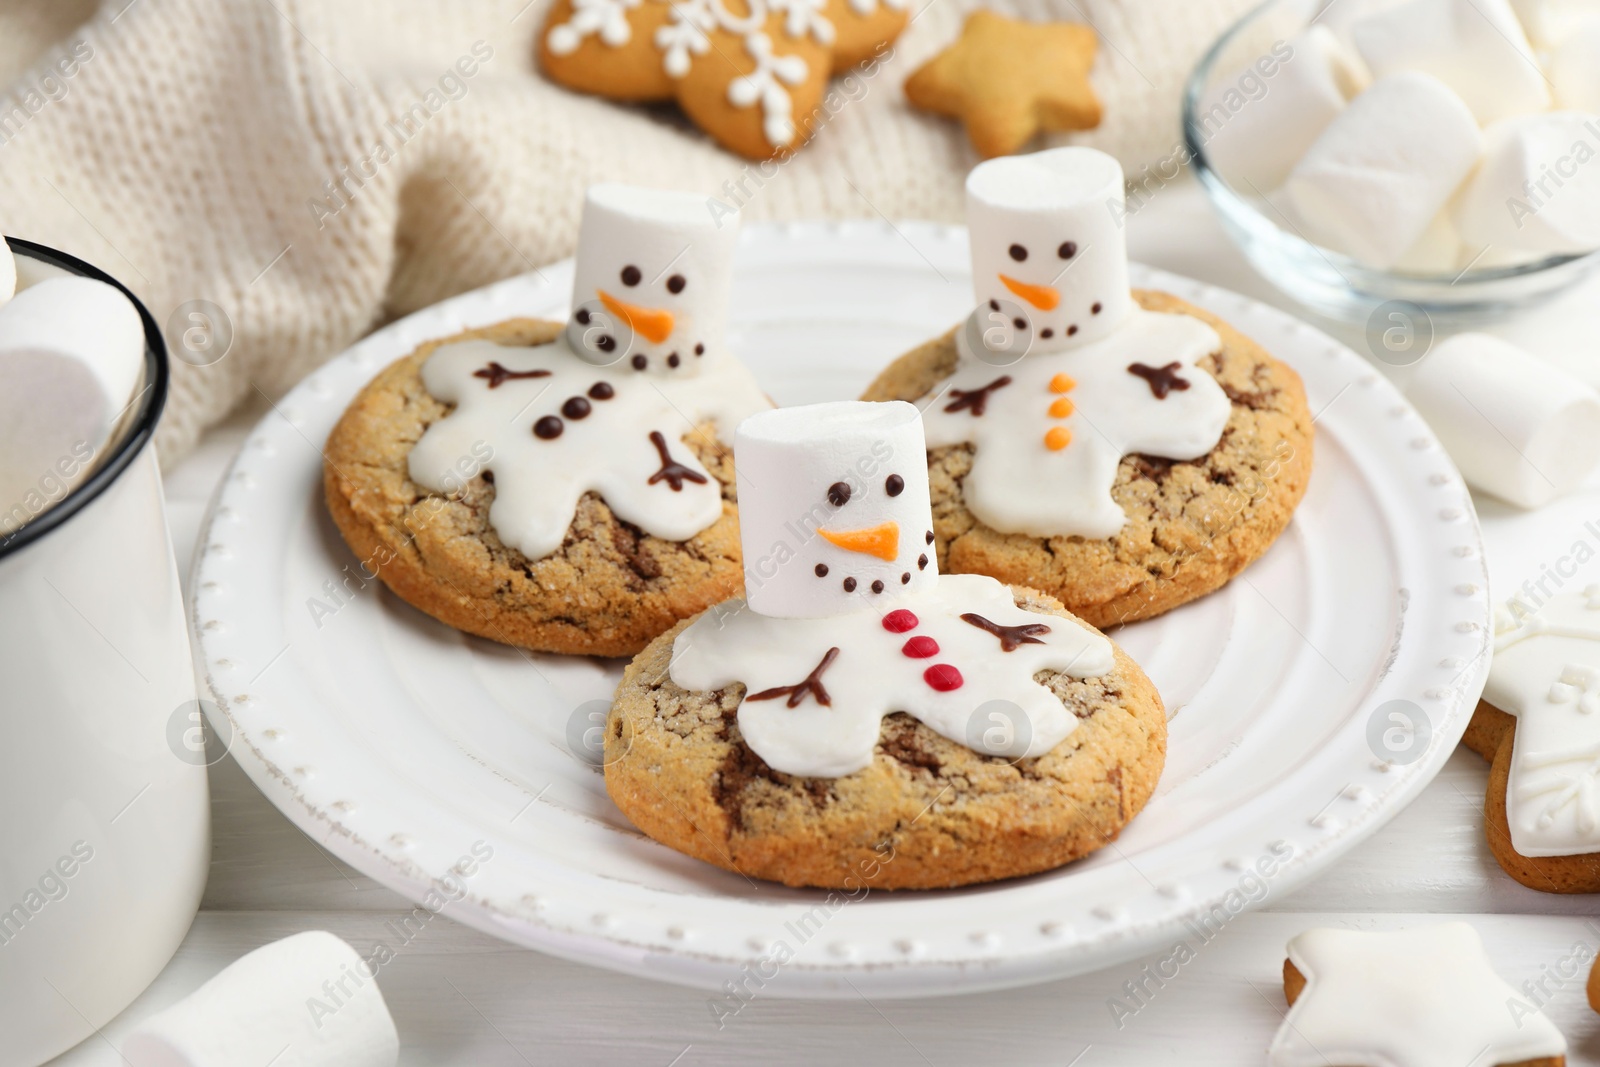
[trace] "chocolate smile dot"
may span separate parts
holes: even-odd
[[[1049,328],[1044,328],[1041,332],[1041,338],[1046,339],[1053,337],[1054,333],[1053,329]]]
[[[909,572],[903,572],[901,579],[901,583],[904,585],[909,583],[911,576]]]
[[[843,580],[843,589],[847,592],[851,592],[855,591],[857,584],[856,579],[852,577],[848,577]]]
[[[678,367],[680,363],[680,356],[675,352],[670,354],[669,355],[666,361],[669,367],[674,368]]]
[[[631,364],[636,370],[644,370],[648,364],[648,358],[640,353],[632,357]]]
[[[829,570],[828,566],[824,563],[818,563],[813,570],[817,577],[824,577],[828,574]]]
[[[1068,325],[1067,332],[1067,336],[1073,336],[1079,331],[1079,327],[1076,324]]]
[[[917,565],[919,570],[925,569],[928,562],[928,557],[924,554],[920,554],[918,560]]]
[[[1102,310],[1102,305],[1099,301],[1092,305],[1091,310],[1091,314],[1099,314]]]
[[[641,271],[635,265],[627,265],[621,272],[621,279],[624,284],[630,287],[636,286],[640,281],[642,277]]]
[[[587,325],[590,321],[590,312],[586,309],[580,308],[575,312],[574,319],[581,325]]]
[[[596,339],[596,345],[601,351],[609,352],[615,348],[616,340],[609,335],[603,334]]]
[[[884,583],[880,580],[874,580],[871,586],[871,591],[876,594],[881,594],[885,588]]]
[[[608,400],[614,397],[615,391],[612,385],[606,382],[602,381],[592,385],[588,391],[588,396],[597,400]]]
[[[1075,242],[1071,241],[1067,241],[1060,245],[1058,249],[1058,257],[1064,260],[1073,258],[1077,251],[1077,246]]]
[[[1012,244],[1009,248],[1009,254],[1012,259],[1019,262],[1026,261],[1028,254],[1027,248],[1020,244]]]
[[[1000,306],[997,300],[991,299],[989,303],[990,310],[998,312],[1000,310]]]
[[[926,532],[925,539],[925,543],[932,544],[934,540],[934,534],[931,530]]]
[[[896,497],[903,491],[905,486],[904,479],[900,476],[896,474],[892,474],[886,479],[885,488],[887,495],[891,497]]]
[[[482,473],[481,477],[485,484],[493,485],[495,480],[493,471],[487,470]]]
[[[575,396],[567,399],[564,403],[561,410],[563,415],[572,420],[580,420],[586,417],[591,413],[592,407],[588,400],[580,396]]]
[[[703,356],[705,349],[704,343],[696,343],[694,350],[694,354],[697,356]]]
[[[686,287],[686,280],[682,275],[674,274],[667,280],[667,288],[671,293],[676,294],[680,293]]]
[[[537,420],[533,427],[534,434],[541,439],[550,440],[557,438],[562,434],[564,427],[562,419],[552,415],[547,415]]]
[[[841,481],[832,484],[827,491],[827,498],[830,504],[835,507],[843,507],[849,500],[852,493],[851,487],[846,483]]]
[[[1025,330],[1027,326],[1027,321],[1019,317],[1014,319],[1013,322],[1014,327],[1019,331]]]

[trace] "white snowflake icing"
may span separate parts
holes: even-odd
[[[790,144],[795,136],[795,127],[792,117],[792,99],[786,86],[797,85],[806,78],[807,64],[801,56],[775,56],[771,40],[766,33],[752,33],[744,41],[746,51],[757,65],[750,74],[734,79],[728,86],[728,100],[737,107],[747,107],[759,102],[764,112],[763,131],[767,141],[778,148]]]
[[[574,52],[585,37],[597,34],[603,43],[612,47],[619,47],[631,40],[631,28],[627,16],[629,11],[639,6],[642,0],[574,0],[572,17],[566,22],[552,27],[547,38],[547,44],[551,52],[557,55],[566,55]]]
[[[1592,835],[1600,823],[1600,744],[1590,744],[1547,753],[1528,753],[1518,761],[1524,780],[1515,791],[1514,797],[1522,805],[1542,800],[1535,817],[1538,829],[1549,830],[1564,810],[1571,806],[1575,830],[1582,836]]]
[[[868,17],[875,13],[880,5],[893,11],[904,11],[908,7],[907,0],[849,0],[849,5],[859,16]]]
[[[748,0],[748,12],[743,18],[733,15],[720,0],[655,0],[671,6],[669,21],[657,29],[653,42],[662,55],[663,70],[676,80],[686,76],[695,57],[707,55],[711,48],[710,33],[718,29],[741,38],[746,52],[757,62],[755,70],[730,82],[727,97],[735,107],[761,106],[764,136],[775,148],[792,144],[796,135],[790,88],[806,80],[809,67],[802,55],[776,55],[772,40],[763,30],[770,14],[780,15],[786,36],[797,39],[810,35],[819,45],[830,46],[836,37],[834,24],[823,14],[828,0]],[[571,19],[551,27],[546,40],[552,54],[570,55],[586,37],[597,35],[607,46],[618,47],[632,39],[627,15],[644,0],[575,0]],[[870,15],[880,3],[894,10],[905,10],[906,0],[849,0],[859,15]]]
[[[796,38],[803,37],[809,33],[817,43],[828,47],[834,42],[835,32],[832,22],[823,15],[828,0],[769,0],[772,10],[784,17],[784,29],[789,36]]]
[[[681,78],[688,73],[692,56],[705,55],[710,49],[709,33],[717,27],[717,19],[708,0],[673,0],[668,23],[659,28],[655,36],[655,45],[662,51],[665,72],[673,78]]]

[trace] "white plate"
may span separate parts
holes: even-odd
[[[720,991],[728,980],[770,996],[912,996],[996,988],[1078,974],[1170,946],[1197,922],[1208,929],[1315,874],[1398,812],[1434,775],[1460,736],[1484,682],[1490,615],[1479,532],[1468,492],[1425,424],[1380,374],[1344,347],[1281,312],[1180,277],[1136,269],[1135,284],[1164,289],[1219,313],[1300,371],[1318,419],[1314,477],[1291,527],[1266,556],[1220,593],[1113,635],[1149,671],[1173,714],[1167,766],[1154,800],[1111,847],[1053,873],[959,891],[870,893],[857,901],[750,881],[677,854],[639,835],[607,799],[600,770],[581,754],[588,713],[605,707],[621,663],[525,653],[452,632],[361,577],[321,503],[321,445],[349,399],[379,369],[426,339],[519,314],[564,318],[572,271],[568,262],[449,300],[381,330],[310,376],[255,428],[220,488],[195,565],[193,619],[219,733],[232,733],[232,752],[268,797],[307,833],[360,870],[420,902],[476,843],[493,856],[472,869],[446,915],[509,940],[574,960]],[[896,354],[951,325],[971,302],[964,230],[920,223],[752,226],[740,249],[732,343],[780,404],[852,397]],[[1380,706],[1410,700],[1429,726],[1425,751]],[[1258,866],[1276,850],[1293,855],[1263,880]]]

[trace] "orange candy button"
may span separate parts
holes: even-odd
[[[1058,373],[1052,377],[1049,386],[1051,391],[1057,393],[1064,393],[1069,391],[1075,387],[1077,383],[1071,376],[1064,373]]]
[[[1049,408],[1049,413],[1052,417],[1063,418],[1072,415],[1075,409],[1073,402],[1064,396],[1052,402]]]
[[[1047,448],[1053,451],[1058,451],[1064,449],[1070,444],[1072,437],[1070,431],[1061,427],[1054,427],[1047,432],[1044,438],[1044,442]]]

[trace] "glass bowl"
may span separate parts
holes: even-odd
[[[1568,289],[1600,266],[1600,253],[1552,256],[1524,264],[1460,270],[1444,274],[1417,274],[1370,268],[1343,254],[1312,243],[1295,232],[1288,220],[1258,192],[1236,190],[1215,168],[1205,149],[1211,135],[1200,120],[1201,103],[1223,79],[1233,79],[1275,45],[1307,29],[1329,5],[1328,0],[1267,0],[1230,27],[1202,57],[1186,84],[1182,105],[1183,136],[1196,175],[1222,221],[1225,230],[1257,271],[1287,295],[1314,311],[1338,321],[1366,325],[1387,319],[1389,310],[1396,305],[1422,312],[1437,329],[1458,329],[1482,324],[1534,306]]]

